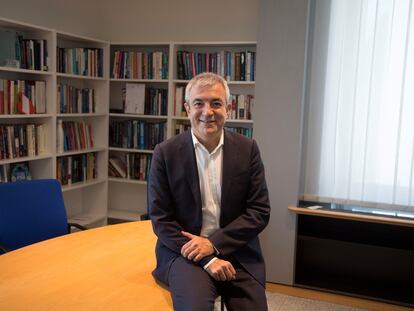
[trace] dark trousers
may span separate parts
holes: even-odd
[[[252,311],[267,311],[267,302],[265,294],[265,288],[258,282],[238,264],[233,262],[232,263],[236,271],[236,279],[232,281],[216,281],[200,266],[182,257],[178,257],[171,266],[169,274],[169,287],[172,297],[175,311],[210,311],[214,310],[214,301],[220,295],[224,301],[228,311]]]

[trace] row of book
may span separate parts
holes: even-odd
[[[192,126],[188,123],[176,123],[175,126],[175,135],[181,134],[182,133],[190,129],[191,127]]]
[[[113,177],[138,180],[144,181],[147,180],[151,163],[152,155],[148,154],[125,153],[123,160],[119,157],[110,157],[109,159],[108,172],[109,176]]]
[[[109,140],[110,147],[115,147],[133,149],[153,149],[155,145],[163,141],[166,137],[167,126],[166,122],[150,122],[139,120],[126,120],[122,121],[110,121]]]
[[[168,107],[167,109],[168,99],[168,89],[152,88],[146,88],[145,84],[127,83],[126,88],[122,88],[122,98],[123,112],[126,113],[138,114],[153,115],[167,115]]]
[[[190,79],[199,73],[208,72],[212,72],[220,75],[229,81],[255,81],[255,52],[249,51],[236,52],[234,51],[223,51],[210,53],[182,51],[177,51],[177,75],[178,79]]]
[[[238,133],[245,136],[249,138],[252,138],[253,134],[253,130],[252,128],[242,127],[225,127],[225,130],[233,132]]]
[[[85,88],[81,89],[70,85],[58,83],[57,88],[57,105],[59,113],[94,113],[96,105],[96,94],[94,89],[89,88]]]
[[[24,180],[30,180],[31,178],[31,174],[29,168],[29,163],[27,162],[20,162],[18,163],[12,163],[8,164],[0,165],[0,183],[12,182]]]
[[[252,95],[236,94],[232,94],[231,96],[232,108],[230,115],[231,120],[232,119],[243,120],[251,120],[252,118],[252,109],[254,102],[254,96]]]
[[[87,153],[85,154],[77,155],[61,157],[57,158],[57,180],[59,180],[62,185],[70,185],[74,183],[86,181],[98,178],[97,177],[97,157],[96,153]]]
[[[0,66],[5,66],[33,70],[48,71],[48,57],[47,40],[39,39],[33,39],[23,38],[23,35],[14,30],[1,27],[0,30],[0,40],[1,44],[0,53]]]
[[[66,121],[58,120],[57,125],[57,152],[62,153],[68,151],[72,151],[93,148],[94,146],[91,124],[87,124],[82,121]]]
[[[254,96],[249,94],[248,95],[242,94],[231,94],[231,103],[232,105],[230,117],[231,119],[246,120],[252,120],[252,113],[251,113],[254,102]],[[185,99],[185,86],[176,86],[175,91],[174,108],[175,116],[179,116],[186,117],[187,115],[184,105]]]
[[[0,159],[9,159],[34,156],[46,153],[46,129],[44,124],[26,124],[4,125],[0,125]]]
[[[0,114],[40,114],[46,112],[46,81],[24,80],[12,80],[0,79]]]
[[[161,51],[146,52],[124,51],[115,51],[114,54],[112,72],[112,78],[119,79],[168,79],[168,54]]]
[[[57,71],[61,73],[72,74],[77,75],[99,77],[103,77],[103,49],[97,48],[61,48],[57,47]]]

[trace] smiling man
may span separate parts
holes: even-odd
[[[156,248],[157,265],[153,273],[156,278],[169,286],[175,310],[214,310],[214,299],[221,294],[228,310],[267,310],[265,291],[265,267],[260,247],[258,235],[269,222],[270,208],[264,170],[259,151],[255,141],[223,129],[231,109],[229,89],[226,81],[216,74],[204,73],[193,78],[186,87],[185,107],[191,123],[191,130],[170,139],[156,146],[153,156],[148,187],[149,214],[152,222],[154,231],[158,238]]]

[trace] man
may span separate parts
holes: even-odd
[[[230,94],[226,81],[216,74],[204,73],[193,78],[186,87],[185,107],[191,123],[191,130],[174,137],[156,146],[153,156],[148,187],[149,212],[154,231],[158,238],[156,248],[157,266],[153,273],[156,278],[169,286],[175,310],[213,310],[215,298],[220,294],[225,302],[228,310],[267,310],[265,291],[265,268],[258,238],[258,234],[264,229],[269,220],[270,208],[263,166],[258,148],[254,141],[243,136],[223,130],[224,124],[231,110]]]

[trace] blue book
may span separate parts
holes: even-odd
[[[0,28],[0,66],[9,66],[12,64],[16,64],[16,57],[17,53],[16,46],[18,43],[18,34],[16,31],[4,28]],[[17,64],[16,68],[20,68],[20,64]]]

